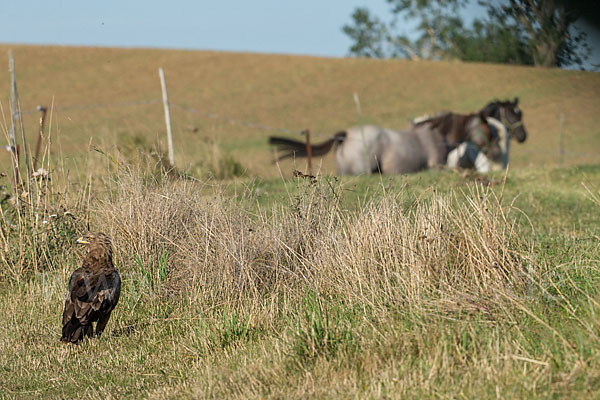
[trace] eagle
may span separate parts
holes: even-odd
[[[118,271],[114,266],[112,258],[113,254],[111,241],[108,235],[101,232],[88,232],[74,243],[88,246],[88,253],[83,262],[82,266],[73,272],[70,278],[68,292],[66,297],[63,315],[63,324],[61,342],[78,344],[87,334],[90,338],[93,334],[93,327],[92,323],[96,322],[96,336],[100,336],[104,330],[112,312],[118,302],[120,295],[121,281]]]

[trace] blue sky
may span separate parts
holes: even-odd
[[[355,7],[365,6],[384,19],[390,16],[389,7],[385,0],[313,0],[295,1],[273,0],[236,1],[170,0],[165,1],[119,0],[92,1],[86,0],[21,0],[0,0],[0,42],[12,43],[175,48],[294,54],[341,57],[347,55],[350,41],[341,31],[341,27],[350,20],[350,16]],[[596,33],[592,38],[595,49],[594,62],[600,63],[600,34]],[[468,14],[474,15],[477,11],[473,6]]]
[[[350,20],[350,14],[355,7],[366,4],[364,0],[323,0],[293,1],[271,0],[239,1],[226,0],[214,1],[169,0],[165,1],[118,0],[91,1],[83,0],[26,1],[0,0],[1,7],[0,28],[0,41],[6,43],[60,44],[203,49],[337,56],[345,56],[351,43],[341,31],[342,25]],[[367,5],[380,15],[386,15],[389,9],[385,0],[369,0]]]

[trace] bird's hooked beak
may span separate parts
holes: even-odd
[[[87,240],[82,236],[83,237],[79,237],[76,241],[75,244],[87,244],[91,243]]]

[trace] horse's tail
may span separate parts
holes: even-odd
[[[277,146],[280,149],[288,151],[275,160],[277,161],[292,157],[307,157],[306,144],[303,142],[281,137],[273,137],[269,137],[269,144]],[[325,141],[320,143],[311,145],[311,152],[313,156],[323,156],[328,153],[336,142],[343,142],[347,133],[344,131],[340,131]]]

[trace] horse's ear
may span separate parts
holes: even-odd
[[[513,103],[514,106],[517,106],[518,105],[518,101],[519,101],[518,97],[515,97]]]

